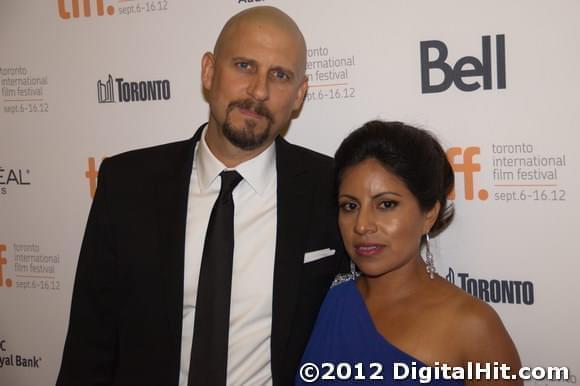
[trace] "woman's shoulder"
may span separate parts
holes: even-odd
[[[484,333],[490,329],[494,328],[497,324],[501,324],[501,320],[493,308],[482,300],[476,298],[459,288],[443,279],[437,283],[434,299],[434,305],[447,316],[449,316],[448,325],[455,328],[460,326],[462,331],[471,335],[475,335]]]
[[[328,292],[326,298],[329,299],[338,298],[342,298],[346,295],[354,292],[352,291],[356,289],[355,285],[356,281],[352,279],[352,277],[350,274],[346,275],[338,274],[331,285],[331,287]]]
[[[448,282],[449,288],[449,299],[448,304],[451,312],[454,316],[456,322],[462,326],[462,330],[468,332],[471,336],[481,334],[486,334],[489,330],[503,325],[497,313],[491,306],[480,299],[473,296],[467,293],[463,290]]]
[[[334,309],[339,306],[342,307],[353,303],[354,299],[354,291],[355,289],[353,280],[347,280],[337,281],[335,280],[328,291],[321,306],[320,312],[324,313],[329,311],[329,309]]]
[[[450,283],[446,282],[444,291],[448,294],[442,310],[448,332],[454,336],[455,340],[463,350],[462,357],[466,360],[475,360],[489,355],[490,358],[509,359],[512,363],[517,357],[517,353],[510,337],[501,319],[493,307]]]

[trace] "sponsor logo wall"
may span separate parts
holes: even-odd
[[[103,158],[127,150],[189,137],[208,117],[199,79],[201,54],[211,49],[222,24],[231,15],[245,8],[265,4],[281,7],[296,19],[308,40],[307,71],[310,87],[302,110],[285,135],[289,140],[331,155],[345,135],[369,119],[402,120],[434,131],[443,143],[456,174],[456,186],[452,196],[457,212],[455,223],[434,242],[435,263],[441,276],[494,307],[513,337],[525,366],[569,366],[572,376],[567,382],[574,384],[580,371],[579,349],[580,301],[579,258],[575,241],[580,202],[580,181],[574,173],[580,166],[576,148],[580,138],[580,114],[576,92],[580,87],[579,68],[580,3],[568,0],[555,3],[517,0],[509,3],[497,0],[468,5],[458,1],[419,2],[323,0],[313,2],[304,0],[191,2],[128,0],[60,0],[48,2],[1,2],[0,7],[0,47],[0,272],[0,385],[53,385],[56,378],[65,337],[76,262],[90,204],[98,182],[98,169]],[[528,384],[543,385],[554,383],[534,381]]]

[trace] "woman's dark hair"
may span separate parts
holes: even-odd
[[[435,237],[445,229],[453,219],[454,211],[453,205],[448,205],[447,197],[453,189],[454,183],[454,173],[444,151],[438,141],[430,132],[399,122],[387,122],[376,120],[367,123],[347,136],[342,142],[335,154],[336,174],[336,183],[337,191],[347,169],[367,159],[375,159],[381,163],[383,167],[398,176],[414,195],[423,211],[429,211],[438,201],[441,207],[439,214],[430,232],[431,237]]]

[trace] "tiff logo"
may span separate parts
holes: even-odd
[[[7,287],[12,287],[12,281],[9,277],[4,280],[3,271],[3,266],[7,264],[7,259],[1,254],[7,250],[6,245],[2,244],[0,244],[0,287],[6,286]]]
[[[455,173],[463,173],[465,200],[474,200],[474,175],[482,170],[480,164],[474,162],[474,156],[480,155],[480,147],[468,147],[464,149],[460,147],[453,147],[446,150],[447,157]],[[488,196],[488,191],[484,189],[480,189],[478,192],[478,198],[481,200],[487,200]],[[448,198],[452,200],[456,198],[455,187]],[[463,162],[458,162],[455,158],[461,156]]]
[[[72,12],[72,18],[79,18],[81,7],[82,9],[84,17],[91,17],[92,15],[93,8],[91,7],[91,3],[96,3],[96,8],[97,16],[101,16],[105,15],[105,11],[104,0],[83,0],[81,5],[79,0],[71,0],[67,2],[66,0],[58,0],[58,6],[59,16],[63,19],[71,19],[71,10]],[[115,12],[115,7],[110,5],[106,7],[106,13],[109,15],[113,15]]]
[[[108,80],[105,83],[100,80],[97,82],[98,100],[99,103],[115,103],[114,89],[112,76],[109,74]]]
[[[438,40],[420,41],[421,79],[422,93],[439,93],[447,90],[453,83],[459,90],[467,92],[478,90],[482,87],[481,80],[484,90],[492,89],[492,59],[491,36],[482,36],[482,51],[481,60],[473,56],[466,56],[459,59],[453,66],[447,63],[448,49],[444,42]],[[495,43],[496,75],[496,89],[506,89],[506,68],[505,35],[496,35]],[[432,70],[439,70],[443,75],[441,83],[432,83]],[[430,53],[437,55],[430,60]]]
[[[92,200],[95,196],[97,185],[98,174],[98,170],[96,167],[95,158],[93,157],[89,157],[88,160],[88,168],[85,172],[85,176],[88,180],[89,184],[89,193]],[[104,157],[103,160],[105,159]]]

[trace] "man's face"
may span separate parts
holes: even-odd
[[[210,108],[210,129],[217,129],[231,143],[237,147],[246,150],[252,150],[268,146],[280,131],[289,121],[293,112],[301,106],[307,87],[307,83],[304,76],[304,52],[296,36],[270,24],[242,22],[230,29],[219,50],[214,55],[205,53],[202,63],[202,80],[204,88],[208,91]]]

